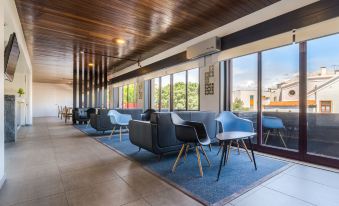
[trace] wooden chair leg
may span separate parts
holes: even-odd
[[[243,147],[245,150],[248,156],[252,163],[252,160],[253,162],[251,155],[250,155],[247,147],[243,139],[241,139],[241,140]]]
[[[223,147],[224,143],[225,142],[221,142],[219,149],[217,153],[217,157],[218,156]]]
[[[287,148],[286,144],[280,132],[281,131],[278,131],[280,138],[285,147],[286,148]]]
[[[240,151],[239,146],[240,148],[238,140],[236,140],[237,147],[238,153],[238,155],[240,155]]]
[[[264,144],[267,144],[268,139],[270,134],[270,130],[268,130],[268,132],[266,136],[266,138]]]
[[[203,178],[203,172],[201,162],[200,153],[197,145],[195,148],[197,156],[198,164],[201,178],[202,176]]]
[[[227,162],[229,157],[230,151],[231,146],[233,141],[231,140],[228,146],[228,149],[226,157],[225,162]]]
[[[184,150],[185,146],[185,144],[183,144],[180,151],[174,164],[172,168],[172,172],[174,173],[176,169],[177,165]]]
[[[210,160],[209,160],[205,151],[202,146],[203,145],[200,145],[201,151],[202,149],[203,154],[205,157],[209,165],[210,168],[211,165]]]
[[[186,162],[188,152],[190,145],[188,143],[185,150],[185,154],[184,159]]]
[[[120,126],[120,143],[122,140],[122,126]]]
[[[110,133],[110,137],[114,137],[113,136],[115,130],[115,126],[112,130],[111,135]]]

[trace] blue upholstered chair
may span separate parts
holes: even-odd
[[[110,110],[107,115],[110,117],[110,120],[113,125],[115,125],[112,130],[112,132],[110,136],[113,136],[116,126],[120,128],[120,143],[122,139],[122,127],[126,127],[124,128],[128,129],[129,121],[132,120],[132,116],[129,114],[122,114],[118,112],[115,110]]]
[[[236,131],[249,132],[254,132],[253,122],[249,120],[241,118],[233,114],[232,112],[228,111],[224,111],[219,114],[219,115],[215,120],[220,123],[222,130],[222,132]],[[242,145],[250,159],[252,162],[252,159],[251,155],[250,155],[246,145],[242,139],[241,141],[240,141]],[[228,146],[228,153],[226,157],[226,161],[227,161],[232,143],[233,143],[231,140]],[[237,141],[236,143],[238,147],[238,152],[240,155],[239,148],[239,142]],[[220,148],[219,150],[218,154],[220,152]]]
[[[271,131],[272,133],[276,131],[278,134],[282,142],[285,147],[286,148],[287,148],[286,144],[281,134],[280,130],[285,129],[285,127],[283,123],[282,119],[278,118],[279,117],[267,116],[263,116],[262,119],[262,123],[263,127],[267,130],[267,132],[264,143],[266,144],[269,137],[270,137]]]

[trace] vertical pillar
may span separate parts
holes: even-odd
[[[299,118],[299,152],[302,156],[306,155],[307,151],[307,42],[301,42],[299,45],[299,81],[299,111],[300,109]]]
[[[82,108],[83,105],[82,104],[83,100],[82,95],[82,72],[83,68],[82,59],[83,56],[80,52],[79,54],[79,69],[78,67],[79,73],[79,94],[78,92],[79,97],[78,102],[79,100],[79,108]]]
[[[108,108],[109,107],[107,99],[107,75],[108,71],[107,73],[108,63],[106,56],[104,59],[104,107]]]
[[[87,107],[88,95],[87,97],[88,93],[87,91],[88,89],[88,82],[87,84],[88,80],[87,82],[88,78],[88,57],[89,55],[85,53],[84,56],[85,61],[84,62],[84,96],[83,94],[84,98],[84,105],[82,105],[86,108]]]
[[[73,109],[77,107],[77,53],[76,48],[74,45],[73,52]],[[73,111],[72,121],[73,119],[73,124],[76,124],[76,121],[74,116],[74,112]]]
[[[95,56],[95,60],[94,73],[94,103],[95,107],[98,107],[98,60],[97,56]]]
[[[257,89],[257,127],[257,144],[260,145],[262,144],[262,133],[263,135],[262,128],[262,54],[260,51],[258,54],[257,68],[258,72],[257,80],[258,84]]]
[[[89,75],[89,101],[88,105],[89,107],[93,107],[93,95],[92,97],[93,93],[93,70],[94,66],[89,66],[88,68],[90,69],[88,69]],[[89,63],[91,63],[91,65],[93,65],[93,60],[92,55],[89,55]]]
[[[102,82],[103,78],[103,65],[102,56],[100,56],[99,65],[99,102],[98,100],[100,108],[104,107],[101,105],[103,104],[102,101],[103,93],[102,95],[103,80]]]

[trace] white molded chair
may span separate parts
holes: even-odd
[[[124,128],[128,129],[129,121],[133,119],[132,118],[130,114],[122,114],[118,112],[115,110],[110,110],[107,115],[110,117],[110,120],[113,125],[115,125],[110,136],[112,137],[114,133],[114,132],[117,125],[120,129],[120,143],[122,139],[122,127],[126,127]]]

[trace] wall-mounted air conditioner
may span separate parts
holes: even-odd
[[[192,59],[204,56],[215,53],[221,51],[221,42],[219,37],[214,37],[209,39],[208,39],[187,48],[186,53],[188,59]]]

